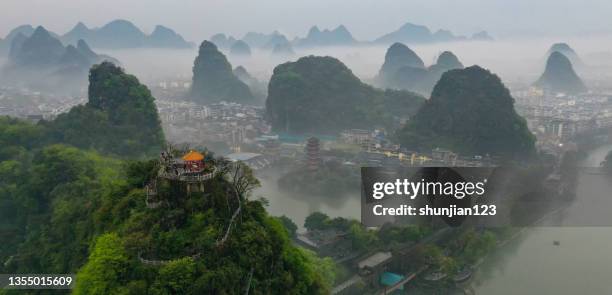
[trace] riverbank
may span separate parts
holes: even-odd
[[[576,201],[568,206],[551,212],[539,220],[536,227],[523,228],[515,233],[480,261],[474,276],[468,286],[477,294],[612,294],[612,287],[609,283],[609,275],[612,271],[612,257],[607,253],[612,245],[612,227],[559,227],[558,225],[578,223],[584,219],[585,214],[603,214],[603,212],[612,207],[612,201],[608,194],[612,189],[612,182],[601,175],[583,175],[576,186]],[[592,150],[581,160],[580,167],[595,167],[612,147],[612,145],[605,145]]]

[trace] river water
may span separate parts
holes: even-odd
[[[612,227],[550,227],[546,224],[584,224],[589,222],[588,214],[607,215],[612,216],[612,182],[607,175],[589,175],[581,174],[579,178],[576,201],[567,208],[543,221],[542,226],[529,229],[518,238],[505,245],[490,255],[480,267],[473,280],[472,288],[475,294],[575,294],[612,294]],[[608,151],[612,150],[612,144],[592,151],[581,165],[596,168],[604,158]],[[560,246],[553,245],[553,241],[560,241]]]
[[[359,188],[356,188],[355,192],[336,195],[317,195],[293,193],[289,193],[279,189],[277,183],[278,178],[281,176],[282,172],[278,171],[269,171],[256,175],[262,186],[253,193],[253,197],[265,197],[269,202],[267,209],[268,213],[274,216],[278,216],[285,215],[294,221],[298,227],[300,231],[303,231],[303,224],[305,219],[310,213],[317,212],[322,212],[332,217],[342,217],[359,220],[361,215],[361,198]]]
[[[612,227],[575,227],[545,226],[552,224],[581,224],[588,223],[588,214],[608,215],[612,218],[612,182],[607,175],[581,175],[578,183],[576,200],[566,209],[552,215],[541,223],[542,226],[527,230],[517,238],[492,253],[479,268],[472,281],[472,290],[477,294],[513,294],[612,294]],[[338,216],[360,219],[360,199],[359,192],[344,195],[330,196],[304,195],[288,193],[279,190],[276,182],[281,172],[269,172],[258,176],[263,186],[254,193],[254,197],[262,196],[269,200],[268,212],[273,216],[287,215],[303,230],[303,221],[311,212],[320,211],[333,217]],[[608,151],[612,150],[612,144],[591,151],[581,165],[587,167],[598,167]],[[560,246],[552,245],[554,241],[560,241]]]

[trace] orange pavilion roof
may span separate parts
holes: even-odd
[[[183,156],[182,159],[185,161],[201,161],[204,159],[204,155],[195,151],[190,151],[190,152]]]

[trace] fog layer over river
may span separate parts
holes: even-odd
[[[543,221],[544,227],[529,229],[517,239],[507,244],[490,255],[481,266],[474,280],[473,288],[476,294],[612,294],[612,285],[610,280],[612,276],[612,227],[545,227],[546,223],[576,224],[588,219],[587,214],[607,214],[602,211],[612,209],[612,179],[607,175],[581,175],[578,186],[576,201],[566,209]],[[612,144],[592,151],[583,163],[583,166],[597,167],[608,151],[612,150]],[[560,246],[552,245],[554,241],[560,241]]]

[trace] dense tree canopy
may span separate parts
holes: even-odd
[[[89,257],[88,261],[80,271],[76,281],[77,283],[74,294],[119,294],[122,287],[120,282],[125,282],[123,278],[127,275],[129,263],[129,258],[123,246],[120,237],[116,234],[110,233],[98,237],[92,252]]]
[[[119,155],[123,157],[134,157],[157,154],[165,143],[164,136],[154,99],[148,88],[140,83],[136,77],[125,73],[122,69],[109,62],[105,62],[91,68],[89,79],[89,102],[82,106],[75,107],[68,112],[59,116],[56,120],[44,123],[49,129],[53,140],[83,148],[92,148],[104,153]]]
[[[309,56],[301,58],[295,62],[289,62],[276,67],[268,88],[268,97],[266,102],[267,118],[275,131],[300,134],[308,133],[329,134],[335,134],[345,129],[358,128],[370,129],[376,126],[391,126],[394,117],[406,117],[415,112],[425,99],[420,96],[412,93],[399,91],[393,92],[386,92],[372,87],[361,82],[343,63],[332,57]]]
[[[2,117],[0,121],[0,235],[0,273],[77,273],[76,294],[228,294],[243,293],[249,285],[252,294],[326,294],[330,286],[329,262],[292,245],[285,224],[293,231],[291,223],[268,216],[261,202],[248,200],[249,190],[257,183],[247,169],[239,174],[246,183],[231,181],[230,170],[222,169],[222,174],[206,183],[206,192],[188,194],[181,185],[169,181],[158,183],[159,196],[167,200],[167,205],[154,209],[145,206],[146,193],[142,185],[151,181],[159,167],[153,161],[122,161],[63,145],[48,145],[37,140],[46,129],[40,126]],[[237,206],[237,200],[241,200],[242,209],[224,243],[219,243]],[[162,261],[158,264],[147,264],[141,260]],[[235,194],[244,188],[244,193]]]
[[[428,151],[437,147],[450,149],[465,155],[487,155],[506,157],[529,157],[535,152],[534,137],[529,131],[525,120],[517,114],[514,108],[514,101],[508,90],[497,76],[477,66],[473,66],[462,70],[452,70],[444,74],[434,89],[431,97],[417,113],[398,134],[399,140],[404,147],[411,149],[418,149]]]

